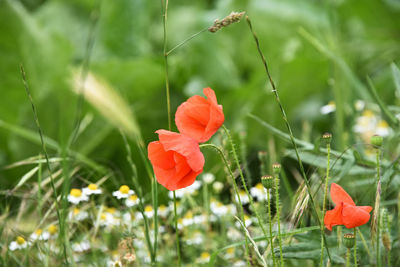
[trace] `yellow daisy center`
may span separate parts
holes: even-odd
[[[112,208],[106,208],[105,211],[109,213],[114,214],[116,210],[114,207],[110,207]]]
[[[246,215],[244,215],[244,220],[246,221],[250,219],[250,217]]]
[[[378,127],[383,128],[388,128],[389,127],[388,123],[384,120],[382,120],[378,123]]]
[[[82,193],[83,192],[79,189],[73,188],[72,190],[71,188],[70,195],[79,198],[77,197],[81,197]]]
[[[88,190],[89,189],[93,191],[98,189],[96,188],[98,188],[96,184],[89,184],[88,186]]]
[[[159,208],[160,211],[164,211],[168,208],[164,205],[160,205]]]
[[[16,239],[17,244],[21,245],[25,243],[25,239],[22,237],[20,236],[19,235]]]
[[[258,183],[255,187],[260,190],[263,190],[263,185],[260,183]]]
[[[229,254],[233,254],[235,250],[232,246],[231,248],[229,248],[225,251]]]
[[[210,257],[210,254],[207,252],[202,252],[201,257],[202,259],[206,259]]]
[[[74,208],[73,211],[74,216],[75,215],[79,214],[80,210],[79,208]]]
[[[135,201],[139,198],[135,195],[131,195],[130,198],[131,201]]]
[[[374,117],[374,113],[370,110],[365,110],[362,115],[366,117],[371,117],[369,118]]]
[[[42,228],[41,230],[40,228],[36,230],[35,233],[37,236],[41,235],[42,233]]]
[[[189,219],[193,218],[193,216],[192,212],[187,212],[184,217],[184,218]]]
[[[145,212],[152,212],[153,210],[151,206],[149,205],[148,204],[145,208]]]
[[[329,101],[328,104],[328,106],[331,106],[336,107],[335,101]]]
[[[119,191],[123,194],[128,194],[130,190],[130,188],[126,185],[122,185],[119,189]]]
[[[101,220],[106,220],[106,214],[104,213],[102,213],[100,217]]]
[[[52,235],[56,234],[58,229],[57,230],[57,226],[55,225],[50,225],[48,228],[49,233]]]

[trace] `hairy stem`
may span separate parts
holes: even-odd
[[[258,38],[253,30],[251,22],[248,16],[246,16],[247,23],[252,34],[257,47],[258,52],[262,61],[268,78],[273,90],[272,90],[275,96],[276,101],[279,107],[282,114],[283,119],[287,128],[293,146],[295,151],[296,157],[298,161],[301,172],[307,188],[307,190],[311,204],[312,205],[315,217],[319,226],[321,223],[315,203],[311,188],[310,183],[308,179],[302,162],[300,157],[295,139],[285,111],[281,103],[277,89],[275,85],[269,72],[269,69],[267,63],[263,54],[260,47]],[[331,261],[331,258],[327,244],[326,238],[324,232],[323,236],[325,247],[329,258]]]
[[[376,201],[375,205],[376,221],[376,254],[377,266],[379,267],[381,266],[380,251],[380,192],[381,185],[380,174],[380,150],[378,147],[376,150],[376,169],[377,173],[376,190]]]
[[[354,230],[354,242],[355,240],[354,247],[354,252],[353,250],[354,258],[354,266],[357,267],[357,234],[356,236],[357,231],[357,227],[355,227]]]
[[[279,188],[279,174],[275,174],[275,193],[276,209],[276,213],[278,229],[278,238],[280,253],[280,265],[283,266],[283,261],[282,242],[281,232],[280,221],[280,207]]]
[[[267,205],[268,209],[269,225],[270,243],[271,247],[271,251],[273,262],[273,266],[276,266],[276,261],[274,251],[273,239],[272,230],[272,219],[271,210],[271,206],[270,189],[266,189],[267,191]]]
[[[324,239],[323,237],[325,229],[323,221],[325,216],[326,208],[327,197],[328,191],[329,176],[330,162],[330,143],[327,143],[327,164],[325,182],[324,192],[323,201],[322,213],[321,230],[321,250],[320,267],[324,266],[323,265],[324,251]]]

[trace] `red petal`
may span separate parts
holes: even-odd
[[[202,171],[201,169],[200,171],[196,172],[192,171],[186,175],[186,176],[179,180],[177,184],[176,185],[176,189],[174,190],[187,187],[193,184],[196,178]]]
[[[359,208],[369,213],[371,212],[373,208],[370,206],[356,206]]]
[[[344,224],[346,228],[352,228],[360,226],[368,222],[370,218],[370,214],[366,210],[366,208],[362,207],[363,208],[344,203],[343,212],[342,210],[343,220],[343,224]],[[372,207],[370,207],[371,209],[372,211]]]
[[[343,224],[342,216],[342,212],[343,206],[341,203],[340,205],[338,205],[332,210],[327,211],[324,218],[324,223],[328,230],[332,231],[332,227],[334,226]]]
[[[153,166],[153,168],[156,178],[158,182],[159,183],[169,190],[176,190],[176,183],[175,174],[176,172],[174,168],[170,169],[166,169],[160,168],[156,166]]]
[[[152,164],[161,168],[166,169],[173,168],[175,165],[174,156],[173,158],[174,154],[172,151],[165,151],[162,145],[159,141],[157,141],[149,143],[148,148],[148,157]]]
[[[332,200],[336,205],[340,205],[340,203],[347,203],[347,204],[355,206],[355,204],[351,197],[346,193],[344,189],[337,184],[336,183],[332,183],[331,186],[331,192],[330,190]]]
[[[204,88],[203,91],[204,95],[206,95],[206,96],[213,104],[218,105],[217,100],[214,90],[210,88]]]
[[[205,162],[204,157],[200,150],[198,143],[193,139],[184,135],[164,130],[159,130],[155,132],[158,133],[160,142],[163,146],[166,151],[173,151],[178,153],[185,157],[188,164],[193,171],[197,172],[203,169],[204,163]]]

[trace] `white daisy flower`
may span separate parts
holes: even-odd
[[[113,196],[114,196],[118,199],[124,198],[128,198],[129,196],[134,194],[134,191],[130,189],[127,185],[124,185],[120,186],[119,190],[113,192]]]
[[[120,213],[114,208],[105,208],[104,212],[100,215],[100,219],[99,222],[100,226],[110,227],[120,225]]]
[[[177,226],[179,230],[183,229],[184,225],[183,224],[183,219],[181,218],[179,218],[177,222]]]
[[[388,124],[385,120],[382,120],[378,122],[376,130],[376,135],[383,136],[381,137],[385,137],[389,135],[390,135],[391,129]]]
[[[194,216],[193,220],[195,225],[196,223],[197,225],[202,224],[206,222],[206,216],[203,214],[198,215]]]
[[[202,176],[204,183],[209,184],[214,183],[212,182],[216,179],[215,178],[214,174],[210,173],[204,173]]]
[[[82,193],[83,192],[79,189],[73,188],[72,190],[71,188],[70,194],[68,196],[68,201],[74,204],[78,204],[83,201],[88,201],[88,196]]]
[[[169,213],[169,209],[168,207],[164,205],[160,205],[158,209],[158,215],[163,218],[166,218],[167,217]]]
[[[82,221],[88,218],[89,216],[88,212],[80,210],[80,209],[75,207],[69,212],[68,216],[69,220]]]
[[[102,190],[95,184],[89,184],[88,187],[83,188],[82,190],[83,194],[84,194],[88,196],[92,195],[93,194],[101,194],[102,192]]]
[[[354,104],[355,109],[358,111],[362,111],[365,107],[365,102],[361,100],[356,100]]]
[[[242,237],[242,233],[236,229],[232,227],[230,227],[227,232],[227,235],[230,240],[235,241],[240,240]]]
[[[50,234],[50,238],[56,238],[58,235],[58,227],[56,225],[52,224],[48,227],[48,233]]]
[[[202,252],[200,256],[197,260],[197,263],[202,264],[208,263],[210,259],[210,255],[211,256],[208,252]]]
[[[194,222],[193,216],[192,212],[188,211],[183,218],[182,222],[183,226],[186,226],[184,227],[192,225]]]
[[[327,114],[331,113],[335,111],[336,111],[336,105],[334,101],[330,101],[327,105],[322,106],[320,109],[320,113],[324,115]]]
[[[135,194],[133,194],[129,196],[125,201],[125,203],[127,207],[131,207],[135,206],[139,204],[139,199],[137,195]]]
[[[9,248],[11,251],[18,250],[26,248],[30,245],[30,242],[27,242],[22,236],[18,236],[15,241],[12,241],[9,246]]]
[[[243,267],[247,266],[246,262],[242,260],[238,260],[240,261],[237,261],[233,263],[233,267]]]
[[[225,185],[221,182],[217,181],[213,183],[213,188],[216,193],[220,193],[222,190],[224,186]]]
[[[49,232],[41,230],[43,229],[40,229],[40,228],[35,231],[35,232],[30,235],[30,239],[33,240],[40,240],[40,241],[44,240],[48,240],[50,236]]]
[[[267,199],[267,194],[266,190],[262,184],[261,183],[257,183],[255,187],[253,187],[250,189],[250,193],[253,198],[257,198],[259,202]]]
[[[224,258],[228,260],[229,259],[233,259],[235,256],[235,248],[233,247],[226,249],[224,256]]]
[[[183,209],[182,205],[181,205],[180,201],[176,201],[176,209],[178,214],[182,213]],[[169,210],[174,211],[174,202],[172,201],[170,202],[169,203]]]
[[[72,246],[72,250],[75,252],[81,253],[87,251],[91,248],[91,246],[89,242],[90,241],[84,240],[79,243],[74,243]]]
[[[250,226],[252,224],[252,220],[251,219],[248,215],[244,215],[244,224],[246,228]],[[240,228],[242,227],[241,224],[237,221],[235,224],[236,226]]]
[[[228,211],[228,208],[220,202],[214,199],[212,199],[210,205],[210,209],[215,215],[219,216],[223,216],[227,215]]]
[[[187,239],[186,238],[186,243],[189,245],[200,245],[204,242],[204,238],[202,233],[199,231],[195,231],[191,237]]]
[[[240,190],[239,193],[240,198],[242,206],[243,205],[248,204],[250,201],[248,196],[244,190]],[[238,203],[239,203],[238,198],[237,194],[236,196],[235,194],[235,198]]]
[[[185,188],[180,189],[176,190],[175,191],[176,198],[181,198],[185,196],[190,195],[197,193],[197,191],[201,186],[201,182],[196,180],[193,184]],[[173,196],[173,191],[170,191],[169,194],[169,196],[172,200]]]
[[[152,218],[154,214],[154,210],[153,210],[152,206],[148,205],[146,205],[144,211],[145,215],[149,218]]]
[[[107,262],[107,266],[110,267],[121,267],[123,266],[121,261],[119,260],[114,260],[116,261],[110,260]]]

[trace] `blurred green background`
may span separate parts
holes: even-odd
[[[126,158],[125,147],[118,128],[126,129],[120,122],[136,120],[146,144],[156,139],[155,130],[167,127],[163,53],[163,33],[160,1],[137,0],[0,0],[0,167],[0,190],[11,189],[32,166],[23,166],[16,168],[3,168],[9,164],[40,154],[41,149],[30,103],[23,86],[19,66],[23,63],[44,134],[55,142],[48,148],[51,158],[61,154],[63,149],[70,149],[113,171],[112,190],[123,183],[129,183],[130,171]],[[189,36],[211,25],[216,18],[222,19],[232,11],[245,11],[251,19],[292,124],[296,136],[304,140],[313,141],[326,131],[334,132],[334,148],[341,150],[355,141],[351,134],[354,117],[354,100],[372,101],[366,78],[370,77],[384,103],[395,106],[399,102],[390,64],[400,64],[400,2],[395,0],[371,0],[357,1],[335,0],[318,1],[280,0],[213,0],[195,1],[173,0],[169,3],[168,24],[168,47],[171,48]],[[252,162],[258,150],[267,150],[275,140],[271,133],[246,115],[252,113],[278,128],[285,129],[253,40],[245,20],[215,33],[204,32],[169,56],[172,111],[189,96],[200,93],[203,87],[212,87],[224,109],[227,126],[236,133],[246,133],[247,156]],[[109,113],[108,106],[85,101],[83,105],[83,130],[69,148],[68,141],[73,133],[79,102],[79,98],[71,82],[73,73],[80,73],[85,62],[89,62],[89,71],[108,85],[111,94],[119,94],[132,113],[126,112],[121,103],[119,113]],[[134,147],[133,156],[144,183],[149,184],[138,150]],[[320,107],[332,100],[336,101],[337,113],[320,115]],[[95,181],[100,177],[90,166],[77,177]],[[278,158],[283,143],[276,142]]]

